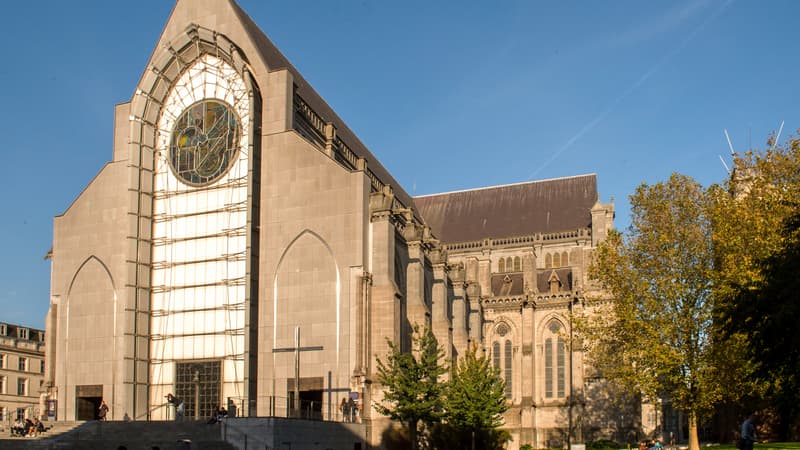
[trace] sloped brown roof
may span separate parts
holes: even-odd
[[[522,273],[511,273],[507,274],[498,274],[492,275],[491,281],[492,291],[492,295],[497,296],[507,296],[522,295],[524,291],[524,281]]]
[[[556,269],[549,269],[537,270],[536,281],[537,279],[537,291],[543,293],[550,292],[550,279],[553,272],[555,272],[561,283],[560,291],[568,291],[572,290],[572,268],[558,268]]]
[[[414,197],[415,204],[424,220],[432,229],[435,236],[445,243],[451,243],[481,240],[487,238],[502,238],[572,230],[591,226],[591,208],[598,201],[596,174],[585,175],[455,192]]]
[[[369,169],[384,183],[392,186],[394,194],[406,206],[413,207],[414,203],[411,197],[360,140],[356,135],[302,76],[299,72],[288,60],[241,7],[233,0],[229,1],[262,58],[271,70],[286,69],[292,73],[298,94],[324,121],[333,123],[336,128],[337,135],[360,157],[364,158],[368,163]]]

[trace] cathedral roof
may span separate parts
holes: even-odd
[[[415,197],[414,201],[420,214],[438,239],[445,243],[468,242],[490,238],[494,239],[573,230],[591,226],[591,208],[598,200],[596,174],[584,175],[445,193]]]

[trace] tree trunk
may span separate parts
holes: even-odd
[[[688,422],[689,428],[689,450],[700,450],[698,434],[697,417],[695,412],[689,412]]]
[[[410,420],[409,423],[409,436],[411,443],[411,450],[417,450],[418,448],[417,430],[418,420]]]

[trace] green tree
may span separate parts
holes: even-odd
[[[724,185],[712,187],[715,260],[715,291],[716,299],[715,336],[730,361],[729,386],[736,384],[736,388],[726,390],[730,399],[751,408],[759,402],[776,409],[781,420],[779,431],[786,438],[792,424],[800,415],[800,386],[798,382],[798,340],[793,318],[799,313],[797,301],[798,245],[798,228],[800,213],[800,140],[792,137],[784,146],[772,145],[765,151],[752,151],[736,156],[731,176]]]
[[[385,363],[377,358],[377,379],[384,387],[383,403],[373,405],[376,411],[401,422],[408,427],[412,449],[418,449],[418,427],[421,422],[427,426],[440,421],[443,415],[443,402],[446,384],[440,383],[440,378],[448,369],[441,362],[444,354],[430,328],[421,329],[415,324],[412,339],[412,352],[402,352],[398,344],[387,340],[390,350]]]
[[[720,366],[725,365],[726,401],[749,408],[765,405],[776,410],[780,421],[778,430],[783,437],[788,437],[792,423],[800,419],[800,386],[798,380],[797,332],[793,318],[798,313],[797,294],[797,230],[800,207],[800,140],[791,137],[784,146],[768,141],[770,149],[763,151],[754,150],[735,156],[733,172],[723,185],[711,187],[710,192],[712,197],[715,259],[714,283],[716,300],[715,339],[719,343]]]
[[[476,347],[471,347],[459,362],[448,385],[447,397],[445,402],[446,422],[471,442],[471,446],[462,448],[495,448],[497,435],[496,430],[503,425],[503,413],[507,411],[509,406],[505,394],[505,382],[500,376],[499,369],[492,367],[488,359],[484,356],[478,357],[476,353]]]
[[[800,335],[797,331],[797,319],[800,315],[800,304],[797,297],[800,289],[800,210],[796,215],[788,219],[784,229],[787,242],[782,249],[762,261],[764,280],[750,289],[742,290],[730,313],[739,320],[732,321],[734,331],[748,336],[749,355],[754,364],[755,379],[764,381],[771,389],[767,390],[769,403],[774,406],[780,416],[779,433],[781,438],[795,438],[791,435],[800,414]]]
[[[614,230],[598,248],[589,274],[606,288],[609,297],[593,301],[593,313],[578,323],[590,361],[606,377],[651,399],[667,395],[675,407],[686,412],[689,420],[689,450],[699,450],[697,429],[698,417],[709,411],[720,395],[720,389],[714,381],[716,375],[710,336],[713,306],[711,275],[713,255],[707,193],[698,183],[686,176],[674,174],[667,181],[653,185],[641,184],[631,198],[631,223],[625,236]]]

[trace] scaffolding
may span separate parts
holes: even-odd
[[[222,398],[245,396],[245,322],[248,281],[248,196],[252,133],[252,94],[242,76],[223,59],[204,53],[184,70],[172,87],[164,102],[157,126],[153,199],[153,232],[151,240],[150,329],[150,406],[158,405],[167,393],[180,391],[187,364],[206,364],[218,360],[220,369],[212,370]],[[208,101],[223,104],[235,119],[239,141],[234,155],[216,178],[203,185],[191,185],[179,178],[174,158],[170,158],[177,121],[187,109]],[[200,399],[202,406],[208,401]]]

